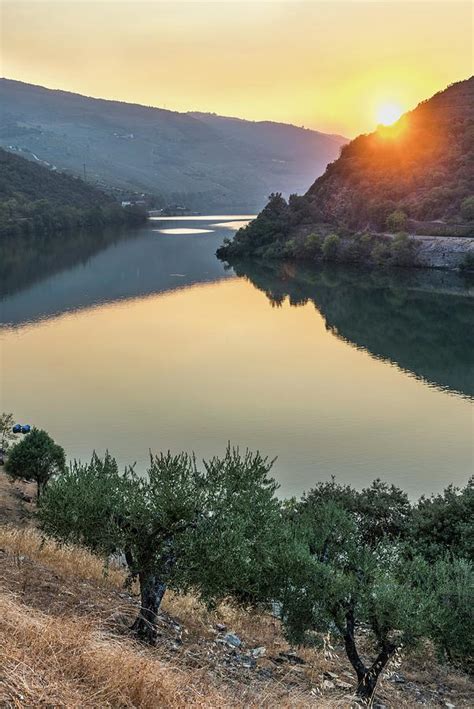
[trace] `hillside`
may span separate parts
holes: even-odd
[[[38,233],[49,234],[81,226],[101,226],[108,223],[134,222],[143,220],[144,215],[135,209],[123,210],[111,196],[79,179],[59,172],[12,154],[0,148],[0,236],[18,236]]]
[[[30,201],[46,199],[52,204],[59,206],[73,206],[80,208],[109,204],[113,203],[113,199],[108,195],[80,179],[48,169],[41,165],[0,149],[0,202],[13,199],[22,199]]]
[[[339,158],[328,166],[324,174],[315,181],[303,197],[292,196],[287,204],[277,193],[253,223],[238,233],[232,246],[222,251],[221,255],[255,254],[265,256],[298,255],[298,246],[305,256],[304,240],[312,230],[322,236],[333,232],[344,238],[359,231],[380,232],[408,232],[416,234],[474,236],[474,175],[472,171],[474,156],[474,77],[448,87],[403,116],[392,127],[379,126],[375,132],[360,136],[343,147]],[[353,252],[348,260],[358,260]],[[286,249],[291,239],[297,240]]]
[[[277,189],[287,193],[305,190],[317,174],[321,174],[329,162],[337,157],[344,138],[282,124],[228,119],[209,114],[185,113],[92,98],[0,78],[0,146],[16,151],[32,160],[42,161],[82,177],[85,163],[88,180],[100,186],[143,191],[162,196],[165,201],[183,202],[196,209],[228,208],[249,210],[261,207],[271,190]]]
[[[129,629],[138,601],[136,586],[124,587],[126,572],[111,565],[105,575],[101,560],[83,548],[58,545],[35,529],[33,485],[20,481],[13,483],[0,471],[0,665],[2,669],[0,704],[5,707],[68,706],[121,707],[151,709],[155,707],[314,707],[320,709],[356,705],[351,689],[352,677],[341,647],[293,648],[285,641],[277,619],[224,602],[211,612],[194,596],[168,592],[160,618],[160,636],[156,649],[136,643]],[[392,709],[406,709],[416,706],[443,707],[469,707],[473,687],[467,675],[436,663],[431,653],[425,658],[413,656],[399,658],[379,684],[377,706]],[[238,634],[243,644],[238,650],[224,641],[228,630]]]

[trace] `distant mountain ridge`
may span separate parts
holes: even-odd
[[[182,201],[194,208],[254,209],[262,207],[270,191],[277,189],[286,194],[307,189],[316,174],[321,174],[329,162],[335,159],[346,140],[340,136],[321,133],[289,125],[269,122],[255,122],[194,112],[180,113],[169,110],[83,96],[0,78],[0,146],[82,177],[85,172],[88,181],[101,187],[140,191],[161,195],[168,201]]]

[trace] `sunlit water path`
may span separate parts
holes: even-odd
[[[285,495],[296,494],[333,475],[360,488],[377,477],[397,483],[413,496],[439,490],[449,483],[464,484],[473,470],[473,291],[464,280],[452,274],[360,275],[346,268],[314,269],[278,266],[240,265],[228,270],[214,257],[216,247],[245,219],[237,214],[204,218],[155,220],[142,230],[103,243],[100,250],[84,240],[84,257],[69,251],[51,255],[43,273],[31,267],[34,254],[28,253],[1,290],[0,409],[14,412],[18,420],[46,428],[65,447],[70,457],[88,458],[93,450],[110,450],[122,464],[135,462],[140,470],[146,467],[148,449],[194,450],[199,457],[222,453],[228,441],[278,458],[273,469]]]

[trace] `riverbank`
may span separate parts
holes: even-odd
[[[257,219],[238,231],[232,240],[225,240],[216,253],[217,257],[232,264],[236,260],[245,259],[250,260],[254,259],[272,261],[296,260],[308,263],[329,262],[355,264],[362,267],[381,268],[399,267],[406,268],[422,268],[452,270],[472,270],[474,262],[474,236],[441,236],[402,232],[398,233],[369,231],[350,233],[345,229],[338,233],[329,225],[302,224],[288,232],[283,231],[269,244],[266,235],[267,225],[261,230]]]
[[[466,258],[470,256],[474,259],[474,237],[438,236],[430,236],[410,234],[409,238],[417,244],[417,263],[418,267],[444,269],[460,269],[466,261]],[[395,235],[389,234],[392,239]]]
[[[113,567],[104,575],[101,560],[78,547],[61,547],[42,537],[33,526],[34,502],[30,485],[21,481],[14,484],[0,471],[0,662],[3,672],[0,700],[1,706],[32,707],[45,705],[111,707],[242,707],[356,707],[350,691],[352,680],[342,648],[327,646],[321,649],[291,648],[282,636],[278,621],[267,615],[251,613],[225,603],[211,613],[191,595],[167,594],[159,624],[160,636],[157,648],[145,648],[133,641],[128,629],[137,607],[137,588],[124,588],[125,572]],[[469,707],[473,688],[466,676],[439,666],[430,652],[423,660],[415,655],[395,661],[378,686],[376,706],[393,709],[401,707]],[[229,634],[238,636],[240,647],[231,641]]]

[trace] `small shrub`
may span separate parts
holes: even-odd
[[[469,196],[464,199],[461,203],[461,214],[463,218],[468,221],[474,220],[474,196]]]
[[[379,240],[375,244],[372,249],[371,254],[371,258],[374,263],[378,266],[388,266],[390,263],[390,254],[391,256],[390,244],[386,241]]]
[[[321,236],[315,233],[310,233],[306,238],[304,244],[304,248],[306,257],[311,258],[316,258],[320,256],[322,252],[323,240]]]
[[[398,233],[393,239],[390,245],[390,261],[392,265],[399,266],[413,266],[415,263],[416,242],[405,233]]]
[[[407,223],[407,216],[405,212],[399,209],[394,211],[387,217],[386,221],[386,225],[390,232],[399,232],[405,230]]]
[[[336,260],[338,255],[340,243],[340,237],[336,234],[329,234],[324,240],[322,247],[322,255],[325,260]]]
[[[53,441],[46,431],[35,428],[12,448],[8,458],[6,470],[11,477],[30,480],[37,483],[37,494],[39,499],[51,477],[63,471],[65,467],[65,454],[64,449]]]

